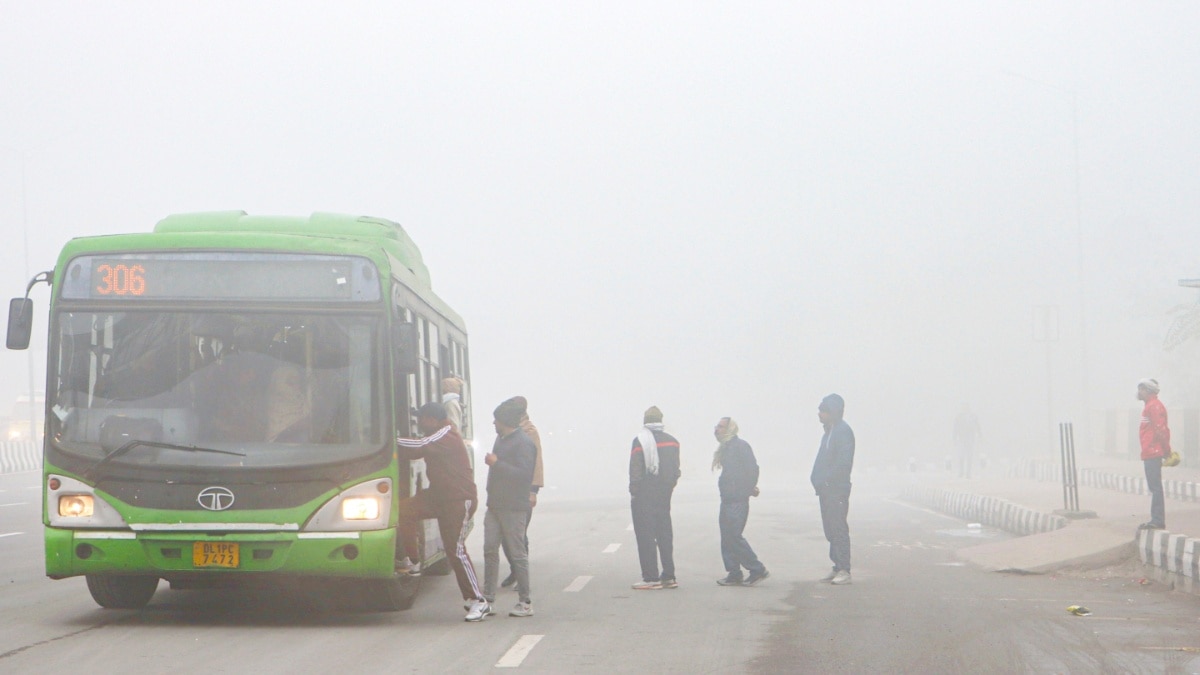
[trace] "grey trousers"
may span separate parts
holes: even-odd
[[[484,595],[489,603],[494,602],[499,572],[499,554],[502,546],[509,554],[520,602],[530,602],[530,588],[528,562],[528,554],[525,541],[527,514],[526,510],[514,510],[487,508],[484,521]]]

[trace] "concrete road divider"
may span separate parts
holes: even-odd
[[[980,523],[1020,535],[1025,535],[1052,531],[1065,527],[1068,521],[1063,517],[1036,511],[999,498],[929,487],[909,486],[902,493],[901,498],[963,519],[973,523]]]
[[[40,448],[31,441],[9,441],[0,443],[0,473],[13,473],[25,471],[40,471],[42,466],[42,460]]]

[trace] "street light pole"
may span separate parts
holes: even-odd
[[[21,167],[21,192],[24,262],[25,279],[29,280],[30,276],[29,233],[27,211],[26,153],[20,153]],[[29,390],[29,435],[32,442],[37,446],[38,436],[36,420],[35,373],[33,351],[27,348],[27,359]]]
[[[1075,207],[1079,314],[1080,330],[1079,341],[1081,368],[1081,384],[1082,390],[1081,401],[1083,409],[1080,424],[1081,438],[1085,451],[1091,449],[1091,437],[1090,410],[1088,399],[1090,394],[1089,381],[1088,335],[1086,315],[1086,292],[1085,279],[1083,230],[1081,210],[1081,173],[1079,155],[1078,97],[1076,90],[1070,90],[1072,111]]]
[[[1078,92],[1074,89],[1070,89],[1035,79],[1019,73],[1004,71],[1008,75],[1019,78],[1068,96],[1070,100],[1072,127],[1072,151],[1074,182],[1074,206],[1076,242],[1079,328],[1080,383],[1080,403],[1082,407],[1082,418],[1079,425],[1084,448],[1089,448],[1091,443],[1089,405],[1089,368],[1085,270],[1084,263],[1084,240],[1081,209],[1081,174],[1079,154]]]

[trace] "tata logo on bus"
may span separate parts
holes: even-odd
[[[214,486],[203,489],[197,496],[197,501],[202,508],[212,511],[222,511],[230,508],[233,504],[235,500],[234,494],[227,488]]]

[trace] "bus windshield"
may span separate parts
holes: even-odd
[[[302,311],[238,313],[166,311],[64,312],[56,317],[57,344],[52,363],[50,433],[56,448],[87,461],[116,465],[290,467],[348,460],[378,451],[383,443],[375,380],[378,332],[374,316],[306,313]],[[114,455],[115,451],[137,440],[127,451]],[[195,452],[196,447],[226,452]]]

